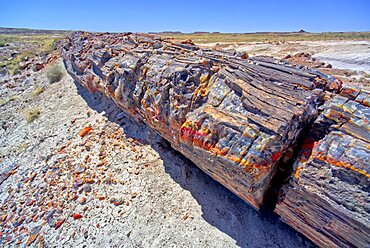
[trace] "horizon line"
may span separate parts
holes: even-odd
[[[171,31],[172,30],[154,31],[132,31],[128,30],[116,31],[97,31],[78,29],[51,29],[41,28],[19,27],[10,27],[0,26],[1,29],[21,29],[41,31],[59,31],[70,32],[83,31],[87,32],[106,33],[121,33],[125,32],[142,33],[175,33],[188,34],[205,33],[209,33],[232,34],[244,34],[267,33],[365,33],[370,32],[370,30],[362,31],[308,31],[304,29],[303,29],[291,31],[258,31],[236,32],[232,32],[210,31],[205,31],[199,30],[191,32],[185,32],[177,30]]]

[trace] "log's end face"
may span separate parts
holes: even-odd
[[[337,95],[323,105],[323,112],[315,122],[307,140],[296,163],[296,170],[289,183],[282,188],[280,201],[278,202],[275,212],[281,216],[283,220],[301,232],[321,246],[348,246],[365,247],[369,246],[370,236],[370,209],[369,205],[370,193],[369,187],[370,183],[370,139],[369,135],[370,107],[364,99],[369,99],[370,93],[354,88],[345,88]]]

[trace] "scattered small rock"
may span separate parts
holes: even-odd
[[[27,67],[27,63],[23,62],[19,62],[19,64],[18,64],[20,69],[22,69],[22,70],[26,68]]]
[[[51,219],[55,213],[56,212],[55,209],[53,209],[49,211],[45,216],[47,220]]]
[[[42,226],[35,226],[37,227],[33,227],[30,232],[30,235],[26,243],[27,246],[31,245],[36,239],[38,237],[39,233],[42,228]]]
[[[189,214],[190,213],[186,212],[183,217],[183,221],[184,220],[188,219],[189,215]]]
[[[85,171],[85,167],[83,166],[84,165],[78,164],[75,168],[74,172],[77,174],[83,173]]]
[[[249,57],[248,53],[247,52],[243,52],[243,54],[241,56],[242,59],[248,59]]]
[[[73,217],[75,220],[80,219],[83,217],[81,214],[75,213],[74,212]]]
[[[85,128],[81,129],[79,133],[80,137],[82,137],[82,138],[87,135],[87,134],[91,132],[92,128],[90,127],[83,127]]]
[[[84,191],[88,193],[92,191],[92,189],[90,185],[88,184],[86,184],[83,188]]]
[[[80,197],[78,200],[79,203],[82,204],[86,203],[86,199],[87,201],[86,197]]]
[[[55,225],[55,229],[57,230],[65,221],[65,219],[60,219],[62,220],[57,221]]]
[[[40,63],[35,63],[37,64],[34,64],[32,68],[34,72],[36,72],[44,68],[44,65]]]
[[[52,217],[53,218],[50,218],[47,222],[50,227],[53,228],[55,227],[57,222],[56,223],[56,219]]]
[[[131,198],[136,198],[138,194],[135,192],[134,191],[131,195]]]

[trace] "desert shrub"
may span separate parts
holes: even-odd
[[[0,63],[1,66],[6,68],[12,76],[16,74],[21,71],[20,67],[20,63],[24,58],[24,56],[20,54],[10,61],[6,60]]]
[[[6,60],[0,61],[0,68],[4,68],[8,71],[10,75],[14,75],[21,72],[23,68],[21,64],[25,57],[31,58],[37,55],[45,55],[55,50],[57,46],[59,40],[65,36],[61,34],[52,35],[48,34],[42,35],[29,35],[9,34],[11,35],[5,34],[0,34],[0,47],[10,43],[16,42],[20,42],[29,46],[29,49],[23,51],[14,58],[10,60]]]
[[[53,39],[52,44],[51,42],[50,49],[52,50],[56,50],[57,48],[58,43],[59,39]]]
[[[16,101],[19,100],[20,97],[16,95],[14,95],[12,96],[7,99],[1,99],[0,102],[0,106],[2,106],[12,101]]]
[[[12,101],[16,101],[20,99],[21,98],[17,95],[15,95],[11,96],[8,100],[9,102]]]
[[[30,123],[35,120],[39,118],[41,114],[41,110],[39,108],[35,107],[25,111],[24,114],[25,120],[26,118],[27,123]]]
[[[32,94],[34,96],[36,96],[40,94],[44,91],[44,88],[39,86],[36,86],[33,91]]]
[[[55,39],[47,38],[49,39],[45,39],[44,43],[43,41],[42,51],[40,51],[44,54],[47,54],[55,50],[56,50],[58,42],[61,39],[59,38],[53,38]]]
[[[21,63],[24,63],[26,57],[30,58],[30,57],[34,56],[35,52],[35,50],[33,49],[29,49],[31,50],[24,51],[16,56],[16,57],[10,60],[5,60],[0,62],[0,67],[5,67],[12,76],[16,74],[21,72],[25,65],[21,66]]]
[[[63,71],[61,66],[59,65],[54,65],[47,70],[46,75],[50,83],[52,83],[57,82],[61,80],[63,76]]]

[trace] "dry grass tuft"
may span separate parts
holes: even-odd
[[[20,97],[18,95],[14,95],[12,96],[7,99],[1,99],[0,102],[0,106],[2,106],[8,103],[9,102],[19,100]]]
[[[50,83],[54,83],[60,81],[62,79],[63,75],[63,71],[61,66],[59,65],[54,65],[47,70],[46,75]]]
[[[44,88],[39,86],[36,86],[33,91],[32,94],[32,96],[37,96],[43,92],[44,90]]]
[[[29,123],[30,123],[35,120],[39,118],[41,114],[41,112],[40,108],[36,107],[35,107],[33,108],[32,108],[24,112],[24,116],[28,124]]]

